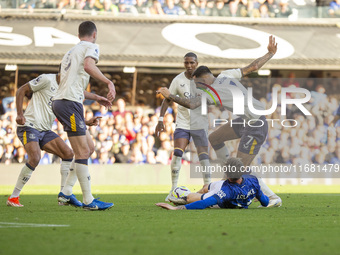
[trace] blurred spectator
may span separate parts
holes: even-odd
[[[164,13],[168,15],[180,15],[181,11],[182,12],[184,11],[178,6],[176,6],[174,0],[166,0],[166,4],[163,8]]]
[[[130,13],[136,15],[139,13],[135,7],[136,3],[136,0],[119,0],[119,4],[118,5],[120,14],[121,13]]]
[[[119,12],[119,9],[117,5],[113,4],[111,0],[104,0],[103,3],[103,8],[99,11],[104,12],[106,12],[111,13],[116,16]]]
[[[149,14],[149,12],[147,4],[148,1],[144,0],[136,0],[135,8],[139,14]]]
[[[161,3],[157,0],[152,0],[152,4],[149,8],[149,13],[153,15],[156,14],[160,15],[164,15],[165,14],[162,8],[162,7]]]
[[[340,0],[335,0],[330,3],[329,10],[329,15],[334,18],[339,18],[340,16]]]
[[[123,143],[120,149],[120,151],[119,153],[115,155],[116,161],[116,163],[128,163],[129,160],[131,156],[130,147],[129,143],[128,142],[124,142],[126,143]]]
[[[184,15],[190,15],[197,16],[198,14],[197,10],[197,6],[189,0],[181,0],[179,6],[181,8],[182,12],[179,14]]]
[[[103,8],[103,7],[98,0],[87,0],[85,5],[83,9],[84,10],[91,10],[98,11]]]
[[[278,3],[274,0],[268,0],[264,3],[266,4],[268,8],[269,16],[272,18],[276,17],[280,11],[280,8]]]
[[[259,10],[260,18],[268,18],[270,17],[269,12],[267,5],[263,4],[259,7]]]
[[[126,113],[128,113],[125,108],[126,106],[124,99],[121,98],[117,100],[117,105],[118,109],[117,110],[113,112],[113,114],[116,118],[117,115],[121,115],[124,119]]]
[[[280,3],[280,10],[277,16],[277,17],[282,18],[287,18],[292,14],[292,10],[288,3],[288,0],[281,0]]]

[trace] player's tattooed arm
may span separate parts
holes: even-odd
[[[170,92],[167,88],[163,87],[158,90],[157,93],[161,93],[165,98],[175,102],[180,105],[189,109],[195,109],[201,105],[202,99],[201,101],[201,96],[199,96],[191,98],[181,98],[170,93]],[[210,104],[210,102],[208,99],[208,104]]]
[[[201,98],[200,96],[192,98],[181,98],[172,94],[170,94],[169,99],[175,102],[180,105],[185,107],[189,109],[195,109],[201,105]]]
[[[277,50],[277,43],[275,43],[275,37],[271,36],[269,37],[269,41],[268,48],[267,46],[268,51],[265,55],[255,60],[249,65],[243,68],[241,68],[242,76],[244,76],[259,69],[274,56]]]

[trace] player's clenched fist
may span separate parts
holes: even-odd
[[[20,125],[24,125],[26,121],[25,117],[22,115],[20,116],[19,114],[16,118],[16,123]]]

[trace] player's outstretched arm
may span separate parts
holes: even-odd
[[[244,76],[259,69],[274,56],[277,50],[277,44],[275,41],[275,37],[272,36],[272,34],[269,38],[269,43],[267,47],[268,51],[264,56],[259,58],[255,60],[249,65],[243,68],[241,68],[242,75]]]
[[[198,108],[201,104],[201,98],[200,96],[191,98],[181,98],[170,93],[170,91],[166,88],[163,87],[158,90],[157,93],[161,93],[165,98],[175,102],[182,106],[187,108],[190,109],[194,109]]]
[[[155,205],[168,210],[178,210],[181,208],[179,207],[175,207],[169,204],[165,203],[156,203]]]
[[[114,84],[107,78],[106,78],[96,65],[96,61],[92,58],[91,57],[87,57],[84,61],[84,69],[91,77],[107,84],[109,89],[108,96],[107,94],[107,99],[111,102],[115,99],[116,93]]]
[[[26,120],[23,113],[23,102],[25,95],[29,95],[29,94],[33,93],[29,85],[29,83],[26,83],[17,90],[16,95],[16,105],[17,115],[16,120],[17,124],[22,125],[24,125],[26,121]]]

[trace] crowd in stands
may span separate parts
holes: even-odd
[[[326,6],[327,10],[325,16],[332,17],[339,17],[340,0],[323,0],[325,1],[297,0],[14,0],[10,1],[2,0],[0,6],[2,2],[2,8],[14,8],[27,9],[32,12],[36,9],[50,9],[52,8],[60,10],[79,10],[90,11],[94,15],[105,13],[110,13],[114,16],[123,13],[134,15],[144,14],[147,15],[173,15],[212,16],[235,17],[275,18],[286,18],[293,14],[293,9],[301,7],[306,9],[317,6]],[[312,16],[317,13],[313,13]]]
[[[98,164],[128,163],[139,164],[169,164],[172,156],[173,148],[173,137],[177,108],[176,104],[172,104],[164,118],[166,130],[160,134],[159,138],[155,136],[155,127],[158,122],[159,111],[162,98],[146,91],[139,94],[138,106],[132,108],[128,105],[130,101],[129,94],[119,86],[125,79],[118,75],[114,76],[107,74],[117,84],[118,98],[111,110],[101,107],[95,102],[85,101],[85,119],[89,119],[95,116],[101,116],[100,125],[89,127],[95,147],[95,151],[91,156],[89,164]],[[300,80],[290,74],[290,78],[285,80],[278,78],[273,81],[271,87],[279,88],[290,86],[306,88],[311,92],[312,99],[304,105],[313,115],[306,116],[297,108],[289,106],[286,116],[281,116],[280,107],[270,116],[265,116],[269,119],[294,119],[298,124],[295,128],[283,127],[280,121],[269,122],[269,133],[266,141],[255,161],[257,163],[291,163],[295,164],[312,163],[340,163],[340,127],[335,128],[332,122],[336,111],[339,106],[340,82],[338,78],[323,79],[319,80],[313,78]],[[26,159],[26,152],[16,135],[16,113],[13,81],[12,77],[3,76],[0,80],[0,110],[1,114],[0,125],[0,162],[4,164],[23,163]],[[271,107],[273,98],[272,89],[267,89],[267,80],[246,78],[242,82],[247,86],[257,86],[253,96],[260,99],[266,106],[266,110]],[[214,130],[212,119],[225,119],[229,120],[235,117],[229,112],[218,107],[209,106],[210,133]],[[183,163],[198,162],[198,158],[194,146],[190,145],[184,154]],[[58,163],[61,159],[43,151],[40,164]],[[52,129],[57,133],[68,143],[67,136],[59,122],[56,119]],[[236,156],[239,140],[226,142],[232,156]],[[159,86],[168,86],[168,82],[171,78],[161,78],[157,79],[153,76],[155,89]],[[24,84],[37,75],[19,75],[19,84]],[[104,95],[105,90],[100,90],[101,86],[92,81],[91,90]],[[154,98],[152,107],[148,107],[142,99],[142,95]],[[151,75],[145,75],[137,87],[138,91],[143,91],[142,81],[150,82]],[[211,160],[217,159],[214,150],[209,148]],[[287,121],[284,125],[294,125],[293,121]],[[299,96],[299,94],[290,94],[292,98]]]

